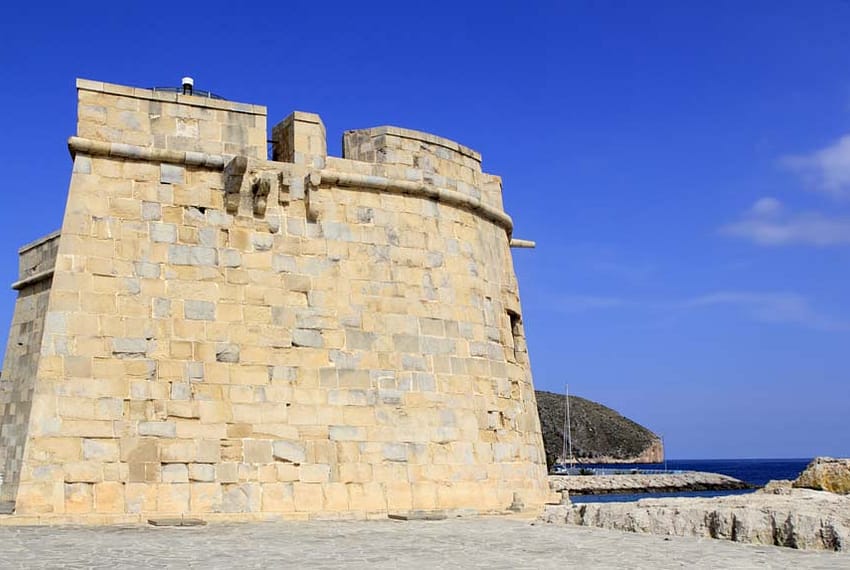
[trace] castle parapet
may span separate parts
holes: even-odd
[[[206,97],[116,85],[108,83],[77,79],[78,113],[77,136],[89,140],[163,149],[182,152],[186,151],[213,154],[243,155],[264,160],[267,156],[266,132],[267,128],[266,107]]]
[[[367,162],[397,164],[444,176],[461,180],[472,180],[472,173],[481,173],[481,155],[477,152],[451,140],[428,133],[391,126],[382,126],[373,128],[346,131],[343,136],[343,158]]]

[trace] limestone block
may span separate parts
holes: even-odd
[[[332,512],[344,512],[350,510],[347,485],[340,483],[328,483],[323,485],[324,499],[324,510]]]
[[[298,481],[300,474],[299,463],[277,463],[275,466],[276,477],[278,481],[287,482]]]
[[[221,512],[223,499],[221,484],[211,482],[209,483],[192,483],[190,486],[190,508],[191,512],[198,513]]]
[[[304,462],[306,458],[305,450],[302,443],[290,441],[277,440],[273,442],[272,446],[273,456],[275,460],[299,464]]]
[[[157,489],[155,485],[151,485],[144,483],[130,483],[125,484],[125,512],[132,513],[155,512],[157,509]]]
[[[186,319],[197,320],[215,320],[215,304],[209,301],[191,300],[186,300],[184,303],[184,314]]]
[[[289,512],[295,510],[294,493],[292,483],[282,483],[266,483],[262,485],[262,491],[261,510],[264,512]]]
[[[260,512],[262,488],[259,483],[240,483],[238,484],[226,484],[222,485],[222,512],[229,512],[233,513],[242,512]]]
[[[160,178],[160,182],[164,184],[180,184],[184,183],[185,177],[185,170],[183,167],[175,165],[163,163],[161,165]]]
[[[160,459],[162,463],[188,463],[196,460],[198,444],[193,440],[173,439],[171,440],[165,440],[160,442]]]
[[[126,437],[119,440],[120,452],[120,459],[125,462],[132,463],[159,462],[159,450],[156,439],[145,437],[141,438],[131,437]]]
[[[384,443],[382,447],[382,454],[384,459],[388,461],[403,462],[407,462],[407,445],[403,443],[396,443]]]
[[[152,222],[150,225],[150,236],[152,241],[163,243],[176,243],[178,234],[176,225],[171,223],[166,223]]]
[[[224,267],[236,268],[242,266],[242,257],[240,252],[235,249],[223,249],[219,251],[220,261],[221,265]]]
[[[387,508],[389,512],[398,511],[407,511],[414,509],[413,496],[413,492],[410,483],[403,481],[391,481],[384,484],[386,491]]]
[[[97,483],[93,485],[94,493],[94,510],[98,513],[123,513],[125,506],[124,483],[111,481]]]
[[[65,512],[71,514],[80,514],[92,512],[94,506],[93,485],[88,483],[71,483],[65,485]]]
[[[83,458],[88,461],[103,461],[110,462],[119,460],[119,445],[118,440],[112,439],[82,439],[83,454]]]
[[[296,482],[292,484],[295,510],[305,512],[321,512],[324,507],[324,499],[323,486],[318,483],[308,483]]]
[[[216,463],[221,461],[221,444],[219,439],[202,439],[196,442],[196,461],[200,463]]]
[[[172,421],[164,421],[160,422],[139,422],[138,429],[139,436],[151,436],[165,438],[174,438],[176,435],[176,424]]]
[[[272,460],[272,442],[268,440],[244,439],[243,446],[244,461],[247,463],[270,463]]]
[[[329,426],[329,436],[331,440],[348,441],[366,441],[366,430],[362,427],[343,425],[335,425],[333,426]]]
[[[212,267],[217,265],[217,252],[215,248],[201,246],[179,245],[170,245],[168,251],[168,262],[175,265],[205,266]]]
[[[311,329],[294,329],[292,332],[292,346],[320,348],[324,346],[324,343],[321,332]]]
[[[28,451],[33,458],[39,461],[50,462],[61,462],[78,461],[83,458],[81,448],[82,439],[77,438],[51,437],[45,438],[35,438],[31,440],[30,447]]]
[[[181,514],[189,512],[190,494],[190,484],[186,483],[172,483],[170,484],[160,484],[156,486],[157,490],[157,513],[164,514]]]
[[[387,511],[387,502],[383,484],[375,483],[353,483],[346,486],[349,493],[349,504],[351,509],[357,511],[372,512]]]
[[[233,462],[226,462],[224,463],[220,463],[215,466],[216,470],[216,480],[222,483],[231,483],[239,481],[238,472],[238,464]]]
[[[189,481],[187,465],[183,463],[170,463],[162,466],[161,475],[161,479],[163,483],[185,483]]]
[[[103,463],[96,461],[83,461],[81,462],[73,462],[64,464],[64,481],[70,483],[95,483],[103,481]]]
[[[146,354],[149,348],[149,341],[144,338],[112,338],[112,348],[113,354],[120,357],[122,356],[126,357],[143,356]]]
[[[300,468],[300,480],[305,483],[325,483],[329,481],[330,473],[330,465],[324,464],[314,464],[303,464]]]

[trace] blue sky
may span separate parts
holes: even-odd
[[[0,22],[0,158],[5,202],[0,211],[0,283],[15,281],[17,247],[60,226],[71,165],[65,142],[75,129],[75,77],[139,86],[176,85],[184,74],[195,76],[197,86],[234,100],[268,105],[270,127],[294,109],[320,113],[328,129],[329,151],[338,155],[342,130],[388,124],[435,132],[481,151],[485,170],[503,175],[506,210],[514,217],[516,237],[538,240],[537,250],[514,250],[537,389],[564,390],[605,403],[663,435],[671,458],[806,457],[819,454],[850,455],[847,419],[850,408],[850,270],[850,1],[648,1],[276,3],[267,6],[212,2],[132,3],[14,4]],[[0,333],[10,321],[15,295],[8,288],[0,294]]]

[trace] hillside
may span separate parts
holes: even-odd
[[[580,397],[570,396],[570,408],[573,456],[580,462],[620,463],[627,462],[651,463],[663,461],[663,451],[660,438],[647,429],[610,408]],[[537,390],[536,395],[547,460],[549,467],[562,455],[564,423],[564,395]]]

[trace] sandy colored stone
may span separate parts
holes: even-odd
[[[643,499],[637,502],[619,503],[587,503],[546,507],[541,520],[548,523],[581,525],[634,532],[662,535],[706,537],[755,544],[763,544],[804,549],[842,551],[850,550],[850,498],[826,492],[794,488],[789,494],[777,494],[772,491],[712,498],[677,498]]]
[[[503,512],[518,498],[530,510],[540,509],[549,492],[510,244],[512,223],[503,210],[499,178],[482,172],[480,155],[465,146],[431,134],[394,127],[348,131],[344,136],[344,158],[327,156],[326,131],[319,115],[297,111],[271,129],[273,160],[268,160],[266,108],[210,98],[188,98],[104,83],[80,81],[77,132],[69,144],[75,159],[62,231],[23,247],[20,256],[20,288],[3,368],[0,448],[4,449],[0,501],[15,503],[17,516],[69,513],[98,522],[125,515],[257,515],[280,512],[303,517],[376,517],[393,510],[438,509]]]
[[[850,494],[850,459],[838,459],[826,457],[818,457],[813,460],[793,483],[793,487],[827,491],[845,495]]]

